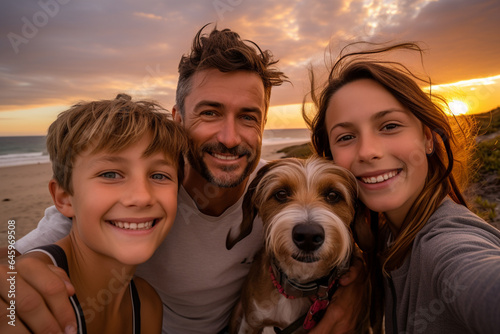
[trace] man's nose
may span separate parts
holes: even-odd
[[[228,148],[232,148],[238,146],[241,142],[241,137],[238,128],[237,120],[233,117],[227,117],[221,125],[223,126],[218,130],[217,139],[218,141]]]

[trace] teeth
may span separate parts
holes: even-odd
[[[216,153],[212,153],[213,156],[219,159],[226,160],[235,160],[239,158],[238,156],[233,156],[235,155],[230,156],[224,155],[220,155]]]
[[[378,183],[382,182],[391,178],[397,175],[397,171],[391,171],[391,172],[375,177],[364,177],[360,179],[365,183],[371,184]]]
[[[111,224],[115,226],[123,229],[136,230],[146,230],[152,228],[154,220],[150,221],[141,223],[133,223],[118,221],[110,221]]]

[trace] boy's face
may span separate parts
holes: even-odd
[[[112,257],[125,264],[138,264],[147,260],[161,243],[172,226],[176,214],[178,189],[177,168],[159,152],[147,157],[142,156],[152,138],[147,136],[135,144],[118,153],[102,152],[91,154],[89,148],[76,158],[72,175],[73,195],[68,195],[69,211],[62,213],[73,218],[75,233],[84,245],[96,252]]]

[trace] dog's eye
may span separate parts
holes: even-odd
[[[329,191],[331,192],[327,192],[325,196],[327,202],[332,203],[337,203],[340,199],[341,201],[341,196],[339,193],[334,191]]]
[[[274,196],[276,199],[278,201],[282,203],[287,201],[288,197],[288,193],[287,191],[282,189],[277,191]]]

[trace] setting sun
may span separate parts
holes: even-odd
[[[467,114],[467,113],[469,109],[467,103],[464,102],[460,100],[453,100],[448,103],[448,104],[450,111],[453,115],[460,115]]]

